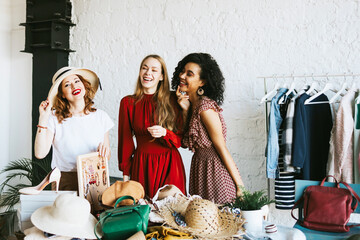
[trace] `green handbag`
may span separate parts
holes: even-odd
[[[99,222],[95,225],[94,232],[98,240],[100,239],[97,235],[95,230],[100,222],[103,235],[103,240],[119,240],[128,238],[139,231],[143,231],[146,235],[147,230],[150,207],[147,205],[143,205],[135,204],[135,199],[130,196],[123,196],[118,199],[115,204],[113,209],[107,210],[100,214]],[[117,207],[120,202],[126,199],[130,199],[134,201],[134,205],[127,206]]]

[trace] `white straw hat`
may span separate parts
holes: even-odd
[[[245,219],[240,216],[242,215],[235,215],[231,213],[219,210],[217,206],[213,202],[203,199],[195,198],[191,201],[179,195],[178,200],[160,208],[160,213],[164,219],[165,223],[171,227],[180,231],[188,233],[194,236],[201,237],[208,239],[226,239],[236,234],[241,230],[243,230],[242,226],[245,222]],[[174,212],[184,216],[186,224],[186,226],[181,226],[176,223],[175,215]]]
[[[31,216],[31,221],[34,225],[36,227],[42,231],[61,236],[77,238],[96,239],[94,232],[94,228],[97,221],[95,217],[90,212],[90,204],[87,200],[71,194],[60,194],[55,200],[52,206],[47,206],[37,209]],[[103,235],[97,230],[98,237],[99,236]]]
[[[85,79],[90,82],[91,86],[94,90],[96,92],[99,86],[99,84],[101,89],[101,85],[98,77],[95,72],[92,71],[88,69],[69,67],[68,66],[60,69],[55,73],[52,79],[53,84],[50,90],[48,95],[48,99],[52,107],[54,103],[58,92],[58,89],[62,81],[67,77],[74,74],[82,76]]]

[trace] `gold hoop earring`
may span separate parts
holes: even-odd
[[[197,91],[197,93],[200,97],[201,96],[204,94],[204,91],[200,86]]]

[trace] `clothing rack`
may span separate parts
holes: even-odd
[[[270,76],[261,76],[256,78],[260,78],[266,79],[277,78],[303,78],[312,77],[316,78],[323,77],[356,77],[360,76],[360,74],[343,74],[327,75],[329,74],[323,75],[312,75],[314,74],[308,75],[279,75],[279,76],[275,74],[276,75]]]
[[[343,73],[345,74],[336,74],[328,75],[330,74],[320,75],[312,75],[314,74],[308,75],[279,75],[275,74],[272,76],[261,76],[256,78],[261,79],[263,79],[264,83],[264,91],[266,95],[268,91],[267,88],[267,81],[271,79],[280,80],[278,79],[286,80],[287,82],[291,81],[292,82],[296,80],[307,80],[307,78],[311,78],[313,82],[314,81],[320,81],[319,78],[326,78],[328,82],[329,81],[331,80],[328,78],[345,78],[342,80],[346,80],[346,77],[352,77],[354,82],[356,77],[360,77],[360,74],[349,74]]]
[[[296,75],[290,74],[292,75],[279,75],[275,74],[271,76],[260,76],[256,78],[261,79],[263,79],[264,85],[264,90],[265,96],[268,92],[268,89],[267,89],[269,80],[277,80],[281,79],[286,81],[287,82],[291,82],[299,80],[303,80],[307,81],[307,78],[311,78],[312,81],[322,82],[320,78],[326,78],[327,82],[331,80],[328,78],[336,78],[332,80],[336,81],[334,80],[337,78],[345,78],[342,80],[347,80],[346,78],[351,76],[354,83],[356,77],[360,77],[360,74],[345,73],[343,74],[328,74],[316,75],[312,74]],[[267,138],[269,127],[269,121],[268,117],[269,113],[269,104],[272,100],[267,100],[264,105],[265,105],[265,128],[266,132],[265,137],[266,137],[265,141],[267,142]],[[271,193],[270,188],[271,190],[274,186],[274,179],[269,179],[268,177],[267,182],[267,194],[270,199],[271,197]],[[337,82],[339,81],[338,79]]]

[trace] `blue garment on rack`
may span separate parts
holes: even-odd
[[[296,100],[294,121],[293,138],[293,147],[292,158],[294,167],[302,168],[302,178],[306,180],[322,180],[326,175],[326,166],[328,157],[330,134],[333,124],[330,106],[329,103],[304,105],[306,99],[311,97],[305,93]],[[311,102],[317,102],[328,101],[326,95],[322,94]]]
[[[267,143],[266,152],[267,162],[266,160],[267,172],[267,178],[275,178],[279,176],[278,162],[279,152],[279,129],[283,119],[280,113],[280,106],[278,102],[281,97],[286,93],[288,89],[284,88],[280,88],[277,93],[272,99],[271,102],[269,118],[269,126]]]

